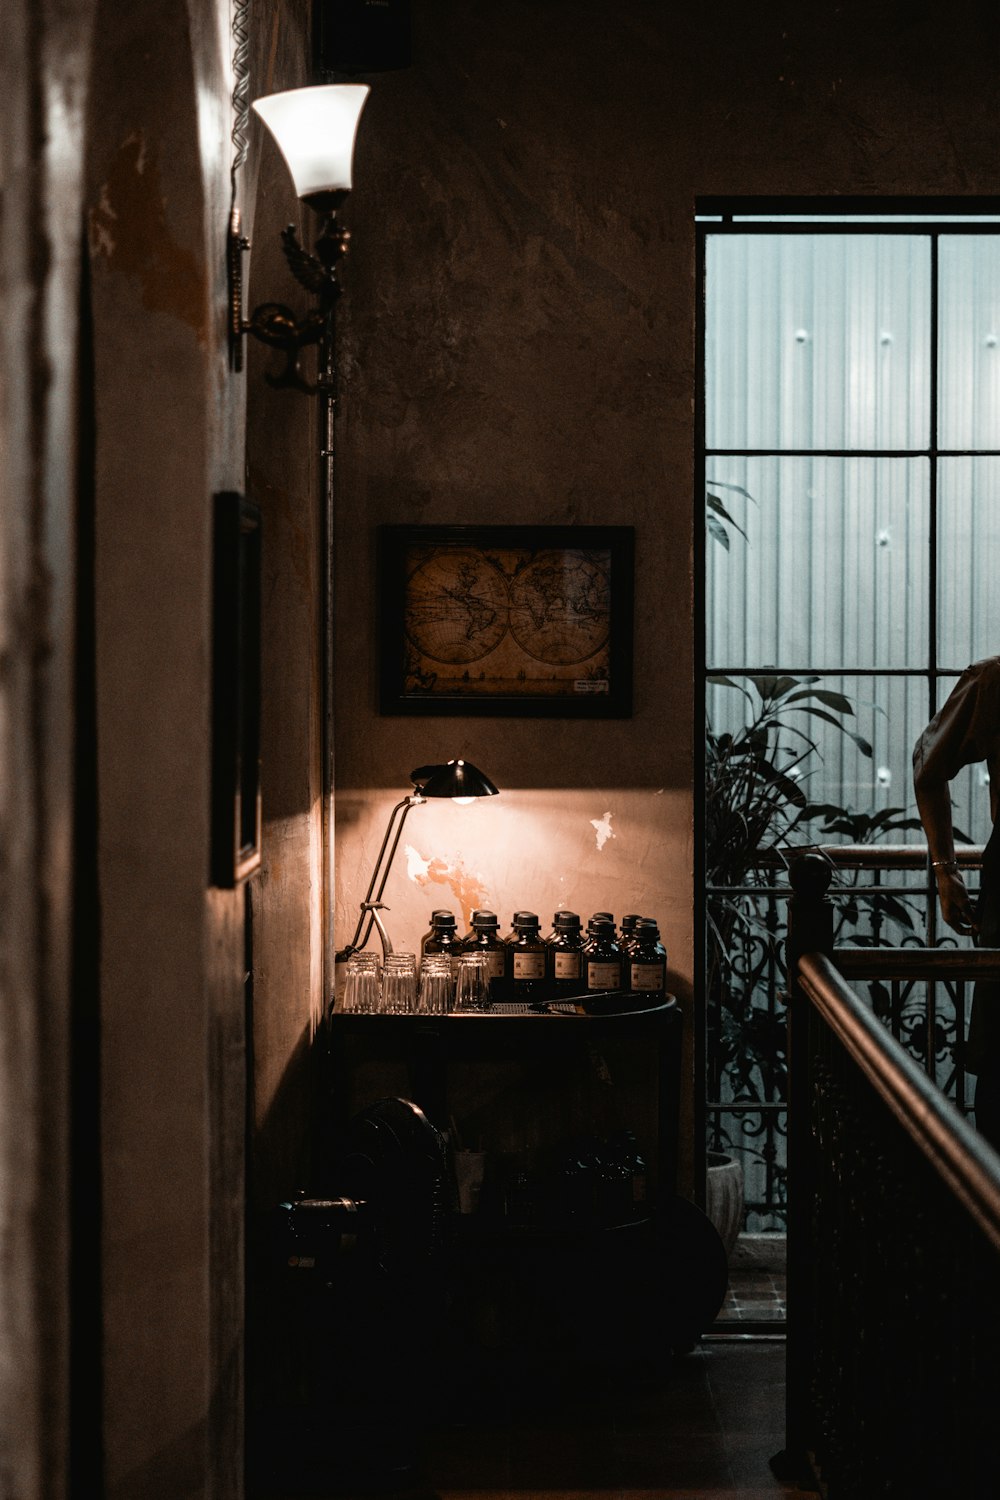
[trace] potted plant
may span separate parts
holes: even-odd
[[[705,849],[707,888],[707,992],[713,1096],[720,1098],[724,1082],[735,1103],[768,1104],[785,1099],[786,1071],[784,1017],[773,996],[784,980],[777,906],[764,893],[781,878],[787,848],[810,843],[806,829],[816,821],[848,810],[810,803],[807,792],[810,763],[819,753],[812,729],[821,722],[848,736],[867,758],[873,753],[870,744],[850,727],[854,707],[846,696],[823,687],[819,678],[755,673],[738,682],[722,675],[709,680],[743,695],[747,709],[743,726],[730,732],[706,726]],[[783,1172],[774,1159],[766,1165],[776,1176],[776,1197],[781,1198]]]
[[[851,739],[865,758],[872,758],[872,745],[853,729],[854,705],[844,694],[825,688],[818,677],[771,674],[709,677],[709,681],[743,696],[742,727],[726,733],[707,723],[705,761],[705,846],[707,897],[707,1007],[710,1036],[710,1087],[716,1100],[728,1093],[735,1104],[781,1104],[787,1096],[784,1011],[775,999],[784,984],[783,933],[778,904],[765,893],[783,880],[787,851],[832,836],[860,845],[920,825],[895,806],[864,814],[833,803],[810,802],[809,778],[820,757],[815,731],[823,725]],[[851,930],[852,943],[875,942],[884,919],[912,930],[914,921],[905,901],[886,894],[861,902],[849,896],[838,905],[837,930]],[[729,553],[733,534],[750,541],[718,492],[728,492],[756,505],[753,495],[739,485],[714,482],[706,495],[706,527],[709,539]],[[734,1192],[724,1136],[714,1138],[709,1169],[709,1195],[723,1196],[731,1207]],[[783,1198],[783,1170],[772,1151],[764,1164],[773,1177],[767,1201]],[[874,916],[870,933],[853,931],[856,924]],[[771,1151],[766,1140],[761,1157]]]

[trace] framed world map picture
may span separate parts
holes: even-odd
[[[382,714],[446,714],[614,718],[631,716],[634,534],[631,527],[547,526],[387,526],[379,529],[380,707]]]

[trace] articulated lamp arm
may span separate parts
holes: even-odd
[[[459,802],[497,794],[498,789],[477,767],[462,758],[442,764],[420,766],[409,774],[415,790],[395,805],[391,812],[386,830],[365,898],[361,903],[361,914],[352,941],[336,955],[336,962],[342,962],[367,945],[373,925],[378,929],[385,956],[392,952],[392,946],[379,913],[384,907],[382,897],[398,846],[403,825],[411,807],[419,805],[431,798],[447,798]]]
[[[346,960],[351,954],[364,948],[370,938],[372,925],[377,927],[385,954],[392,952],[392,945],[378,912],[383,908],[382,897],[398,846],[403,826],[410,809],[426,800],[418,791],[401,800],[391,811],[386,830],[375,864],[367,892],[360,905],[360,916],[353,937],[346,947],[337,954],[337,962]]]

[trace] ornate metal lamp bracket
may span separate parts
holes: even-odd
[[[299,355],[306,346],[320,343],[332,329],[333,312],[341,290],[337,280],[338,264],[348,251],[350,233],[337,225],[335,209],[323,211],[322,223],[313,254],[302,248],[294,225],[289,225],[281,234],[284,256],[295,279],[318,300],[300,320],[287,305],[275,302],[261,303],[246,321],[243,316],[242,256],[251,244],[241,233],[239,212],[234,210],[229,230],[228,258],[230,314],[229,339],[231,368],[237,373],[243,369],[243,335],[249,334],[271,347],[282,350],[286,358],[285,368],[277,375],[267,374],[268,383],[276,388],[292,387],[312,395],[325,388],[322,380],[310,384],[301,373]]]

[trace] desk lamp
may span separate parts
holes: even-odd
[[[366,946],[373,925],[377,928],[385,957],[393,951],[391,941],[379,913],[385,908],[382,897],[398,846],[403,825],[410,810],[432,798],[449,798],[457,804],[466,805],[480,797],[498,795],[498,789],[488,777],[470,762],[456,758],[444,764],[421,766],[409,773],[415,790],[396,804],[392,810],[366,895],[360,906],[360,917],[351,942],[335,956],[339,963]]]

